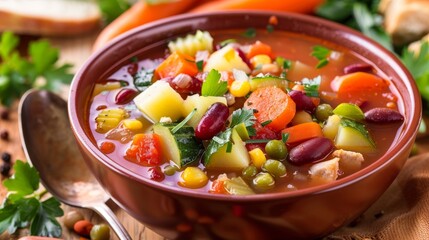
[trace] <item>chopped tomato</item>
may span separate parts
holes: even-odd
[[[133,139],[131,146],[127,149],[125,157],[128,160],[136,163],[142,165],[159,165],[161,162],[161,150],[160,139],[157,134],[136,134]]]

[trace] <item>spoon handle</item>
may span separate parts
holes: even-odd
[[[108,206],[104,203],[100,203],[92,206],[90,207],[95,211],[107,221],[120,240],[132,240],[132,239],[125,228],[124,227],[119,221],[116,216]]]

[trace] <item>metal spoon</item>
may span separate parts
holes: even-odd
[[[49,192],[61,201],[66,204],[77,207],[93,209],[107,221],[120,239],[125,240],[131,239],[125,228],[123,227],[109,207],[104,203],[110,198],[91,173],[82,158],[72,132],[68,117],[66,101],[51,92],[45,91],[31,90],[22,97],[19,108],[19,119],[20,133],[25,154],[29,162],[38,170],[42,183]]]

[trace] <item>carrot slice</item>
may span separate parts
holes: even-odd
[[[321,128],[319,124],[314,122],[306,122],[308,123],[304,123],[293,126],[282,130],[282,133],[288,133],[289,135],[288,139],[287,139],[286,143],[291,144],[297,143],[300,142],[316,137],[322,137],[323,133]]]
[[[337,77],[332,81],[331,85],[332,89],[340,94],[359,91],[374,91],[385,90],[389,86],[389,82],[373,74],[362,72],[356,72],[345,75]]]
[[[187,0],[173,1],[165,3],[151,5],[144,2],[146,1],[139,0],[129,9],[122,14],[112,22],[103,29],[98,36],[93,46],[93,50],[97,50],[103,46],[108,42],[119,35],[127,31],[149,22],[178,14],[183,12],[195,6],[199,2],[195,0]]]
[[[255,111],[254,115],[259,123],[267,123],[266,127],[267,127],[275,131],[279,131],[283,129],[290,122],[294,116],[296,111],[296,104],[289,95],[279,88],[275,87],[266,87],[264,88],[260,88],[253,92],[245,102],[244,107],[248,109],[254,109]]]
[[[191,76],[193,76],[198,73],[198,69],[195,60],[192,56],[186,55],[178,52],[174,52],[166,59],[156,68],[155,73],[159,78],[172,77],[174,77],[181,73],[187,74]]]
[[[254,44],[250,45],[249,50],[247,54],[247,58],[250,59],[255,56],[263,54],[272,57],[272,50],[271,46],[268,45],[259,41],[256,41]]]

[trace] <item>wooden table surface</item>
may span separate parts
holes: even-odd
[[[91,53],[92,44],[98,33],[93,34],[70,38],[49,38],[48,40],[56,47],[60,49],[60,62],[65,63],[70,63],[74,65],[73,71],[76,72],[88,57]],[[18,113],[17,115],[18,101],[10,108],[10,120],[0,120],[0,131],[7,130],[9,133],[9,141],[0,140],[0,155],[4,152],[9,152],[12,156],[12,160],[20,159],[25,161],[25,156],[21,146],[18,128]],[[115,205],[113,202],[109,201],[108,204],[115,213],[120,221],[128,231],[133,239],[156,240],[160,240],[164,238],[155,233],[130,216],[124,211]],[[91,210],[76,208],[62,204],[62,208],[66,214],[70,211],[78,211],[82,213],[86,219],[94,223],[102,223],[105,221]],[[28,229],[23,229],[16,235],[11,236],[5,233],[0,236],[0,240],[13,239],[18,239],[19,237],[29,235]],[[63,225],[63,234],[62,238],[67,239],[79,239],[79,236],[67,229]],[[0,188],[0,203],[2,202],[7,192],[1,183]],[[111,239],[118,239],[115,234],[111,230]],[[63,96],[67,94],[67,88],[61,93]],[[62,217],[59,221],[62,225]],[[0,109],[5,109],[1,105]]]
[[[77,71],[91,53],[91,46],[97,34],[94,33],[89,35],[71,38],[51,38],[49,39],[52,44],[60,49],[61,55],[60,61],[70,63],[74,65],[73,71]],[[7,130],[10,135],[10,140],[6,141],[0,140],[0,154],[4,152],[8,152],[12,154],[12,160],[18,159],[25,160],[25,156],[22,150],[21,145],[18,128],[18,122],[17,109],[18,101],[12,107],[10,111],[10,120],[0,120],[0,131]],[[155,233],[140,223],[114,204],[113,202],[107,203],[113,210],[126,229],[127,229],[133,239],[152,240],[160,240],[164,238]],[[65,213],[72,211],[79,211],[84,215],[86,219],[94,223],[101,223],[105,221],[91,210],[80,209],[71,207],[63,204],[62,207]],[[19,237],[28,235],[28,229],[22,229],[18,234],[10,236],[6,233],[0,235],[0,240],[13,239],[18,239]],[[421,138],[418,142],[419,153],[428,152],[429,139],[425,138]],[[67,239],[79,239],[79,236],[67,229],[63,225],[63,234],[62,238]],[[0,184],[0,202],[2,202],[6,194],[5,188]],[[115,234],[111,231],[111,239],[118,239]],[[58,220],[62,225],[62,217]],[[67,95],[67,91],[64,91],[63,95]],[[5,107],[0,106],[0,109]]]

